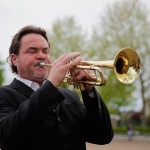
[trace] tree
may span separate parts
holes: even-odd
[[[86,34],[82,32],[82,30],[81,26],[77,25],[77,24],[74,18],[72,17],[66,17],[61,20],[62,19],[57,19],[53,24],[52,28],[52,32],[49,33],[49,39],[51,43],[51,49],[52,57],[55,59],[61,55],[68,52],[74,51],[78,51],[83,52],[82,58],[83,56],[84,58],[84,49],[86,37]]]
[[[73,52],[78,51],[82,53],[81,57],[84,58],[86,53],[85,52],[86,35],[87,34],[83,33],[81,26],[77,25],[77,24],[74,18],[72,17],[66,17],[61,20],[62,19],[57,19],[53,24],[52,28],[52,32],[49,33],[49,39],[51,43],[51,52],[53,60],[54,60],[63,54],[69,52]],[[63,84],[63,87],[70,88],[72,88],[66,84]]]
[[[0,62],[0,86],[3,84],[4,80],[4,67],[3,69],[4,64],[1,60]]]
[[[150,59],[150,24],[148,18],[148,13],[146,8],[140,1],[136,0],[124,0],[122,1],[116,2],[111,6],[109,6],[104,15],[100,18],[100,22],[98,26],[94,29],[92,37],[94,44],[100,46],[94,48],[99,50],[97,54],[98,57],[102,56],[108,59],[116,53],[116,50],[118,50],[124,47],[130,47],[134,48],[138,52],[140,56],[142,61],[142,65],[141,72],[138,79],[136,80],[134,84],[130,85],[131,89],[127,92],[126,90],[129,90],[129,86],[123,90],[125,95],[122,93],[120,97],[125,97],[125,96],[131,99],[133,98],[129,95],[133,93],[133,85],[135,89],[134,95],[138,95],[134,99],[141,97],[141,99],[143,103],[143,107],[142,111],[144,115],[145,104],[145,100],[150,96],[149,92],[150,84],[150,77],[148,64]],[[111,82],[114,82],[113,79],[110,82],[112,88],[114,87],[118,88],[121,93],[120,86],[115,83],[112,84]],[[107,94],[106,97],[110,94]]]
[[[100,17],[100,22],[94,27],[93,32],[89,41],[87,41],[87,34],[83,33],[81,28],[76,22],[73,17],[64,18],[63,20],[58,19],[53,25],[52,31],[50,34],[51,48],[51,52],[54,59],[64,53],[71,51],[79,51],[83,52],[83,58],[91,60],[107,60],[114,59],[115,54],[122,48],[127,47],[131,47],[135,49],[139,54],[142,61],[142,65],[141,72],[137,80],[133,84],[126,86],[118,82],[112,72],[104,69],[102,70],[104,74],[109,73],[107,84],[104,88],[99,89],[102,93],[104,99],[108,99],[108,103],[112,106],[109,108],[120,108],[120,106],[128,104],[128,101],[132,102],[134,98],[135,99],[140,98],[143,103],[143,107],[142,111],[144,115],[145,109],[145,100],[150,98],[149,90],[150,88],[149,84],[150,80],[149,67],[147,67],[149,63],[150,51],[150,26],[148,18],[148,14],[146,8],[140,1],[136,0],[121,0],[123,1],[116,2],[112,5],[107,8],[104,15]],[[115,106],[111,104],[117,104]]]

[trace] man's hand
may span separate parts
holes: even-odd
[[[89,79],[94,77],[93,73],[89,70],[81,69],[79,69],[75,67],[71,69],[71,73],[72,79],[74,82],[82,81],[86,79]],[[82,84],[81,82],[82,86],[84,86],[83,90],[84,89],[85,90],[90,94],[91,93],[93,89],[93,85],[91,85],[84,83]]]
[[[57,87],[58,86],[62,83],[64,79],[67,72],[72,68],[79,64],[80,60],[79,56],[80,56],[81,53],[79,52],[69,52],[71,53],[67,53],[61,56],[52,63],[52,67],[51,67],[49,75],[47,79],[48,80],[55,86]]]

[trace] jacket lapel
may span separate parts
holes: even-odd
[[[16,79],[14,79],[10,85],[11,87],[20,93],[24,95],[29,98],[34,91],[29,87],[20,81]]]

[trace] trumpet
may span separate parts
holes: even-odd
[[[106,80],[102,73],[101,68],[103,68],[112,69],[114,72],[117,78],[121,83],[126,84],[131,84],[137,77],[140,71],[141,63],[140,57],[139,56],[135,50],[131,48],[124,48],[120,50],[119,50],[114,59],[115,60],[99,61],[81,61],[76,67],[80,69],[82,69],[93,70],[95,73],[95,77],[91,78],[86,78],[80,81],[77,81],[77,83],[74,83],[72,80],[71,74],[70,72],[66,74],[64,81],[66,83],[76,86],[82,84],[88,84],[92,85],[101,86],[106,84]],[[40,65],[41,67],[45,66],[50,67],[52,67],[52,64],[46,64],[43,62],[41,62]]]

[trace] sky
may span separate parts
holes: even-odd
[[[8,49],[13,35],[21,28],[26,25],[32,24],[43,27],[46,29],[50,29],[54,21],[59,18],[63,18],[67,16],[73,16],[82,27],[87,29],[89,30],[93,24],[95,24],[98,20],[99,16],[103,11],[104,7],[108,4],[112,3],[115,0],[11,0],[13,1],[7,0],[0,0],[0,17],[1,21],[0,26],[0,41],[1,45],[0,50],[0,58],[4,60],[5,60],[8,55]]]
[[[84,29],[89,31],[91,30],[93,25],[94,25],[98,22],[99,18],[104,12],[106,7],[117,1],[123,1],[121,0],[0,0],[0,60],[4,61],[5,62],[8,55],[8,51],[12,37],[18,30],[24,26],[31,24],[35,25],[40,26],[46,29],[51,29],[51,27],[54,21],[59,18],[65,18],[63,17],[73,16],[76,20],[79,25]],[[5,68],[5,80],[4,84],[10,83],[14,75],[12,74],[10,69],[7,63],[6,62]],[[148,6],[150,5],[150,4],[149,0],[140,0]]]

